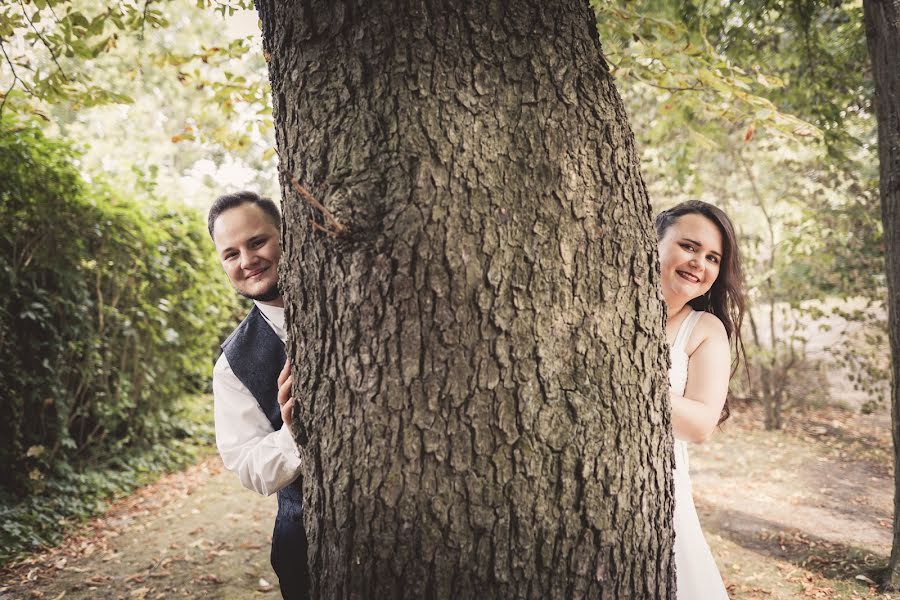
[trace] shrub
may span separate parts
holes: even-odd
[[[75,167],[77,156],[64,144],[46,138],[37,128],[3,121],[0,133],[0,255],[3,261],[0,271],[0,411],[0,500],[7,504],[41,490],[46,477],[66,471],[82,472],[139,447],[148,447],[178,434],[179,425],[171,410],[183,395],[207,388],[215,349],[225,330],[232,326],[237,302],[221,275],[200,214],[160,202],[139,203],[121,197],[101,184],[85,182]]]

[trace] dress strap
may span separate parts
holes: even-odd
[[[683,321],[679,328],[672,346],[675,349],[681,350],[683,352],[693,330],[703,313],[692,309],[688,315]]]

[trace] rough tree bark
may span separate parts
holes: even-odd
[[[889,333],[892,356],[892,421],[895,456],[895,501],[893,531],[893,545],[889,567],[884,584],[891,589],[900,590],[900,0],[864,0],[864,15],[869,53],[872,63],[875,88],[875,106],[878,125],[878,141],[880,172],[880,192],[885,243],[885,257],[888,291]]]
[[[671,451],[662,306],[657,294],[658,268],[650,208],[623,106],[602,58],[592,14],[586,1],[430,2],[257,0],[272,85],[285,219],[283,272],[299,417],[313,593],[317,598],[673,598]],[[326,209],[298,193],[295,179]]]

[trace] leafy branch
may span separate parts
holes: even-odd
[[[10,68],[12,76],[12,82],[10,86],[3,96],[2,101],[0,101],[0,117],[2,117],[4,108],[8,99],[13,91],[17,83],[22,85],[27,90],[29,90],[28,83],[21,79],[16,71],[15,66],[8,53],[2,37],[0,37],[0,50],[2,53],[6,62]]]
[[[51,56],[54,63],[64,79],[67,79],[65,72],[59,62],[57,54],[53,46],[42,34],[36,27],[32,17],[28,15],[26,8],[22,0],[19,0],[19,4],[21,8],[24,17],[39,40],[44,44]],[[52,5],[48,4],[48,5],[52,12]],[[39,10],[34,14],[39,14]]]
[[[765,126],[787,137],[822,139],[822,131],[816,126],[783,111],[768,97],[771,91],[783,87],[784,83],[777,75],[759,71],[747,72],[716,50],[707,38],[703,27],[692,29],[686,25],[643,10],[632,9],[612,0],[593,0],[593,6],[606,60],[612,65],[614,75],[648,87],[670,93],[671,97],[660,99],[663,107],[673,103],[683,107],[686,113],[702,117],[707,121],[719,121],[726,125],[739,124],[749,131]],[[691,100],[681,98],[685,92],[691,93]],[[693,123],[689,121],[683,125],[694,127]]]

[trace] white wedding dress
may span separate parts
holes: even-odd
[[[689,471],[688,446],[686,442],[676,439],[674,444],[675,460],[674,480],[675,502],[674,520],[675,538],[675,557],[678,600],[719,600],[728,598],[723,582],[709,547],[704,537],[693,500]],[[671,389],[676,395],[683,396],[688,376],[688,357],[685,348],[692,331],[703,313],[693,310],[684,320],[680,326],[670,350],[671,364],[669,375]]]

